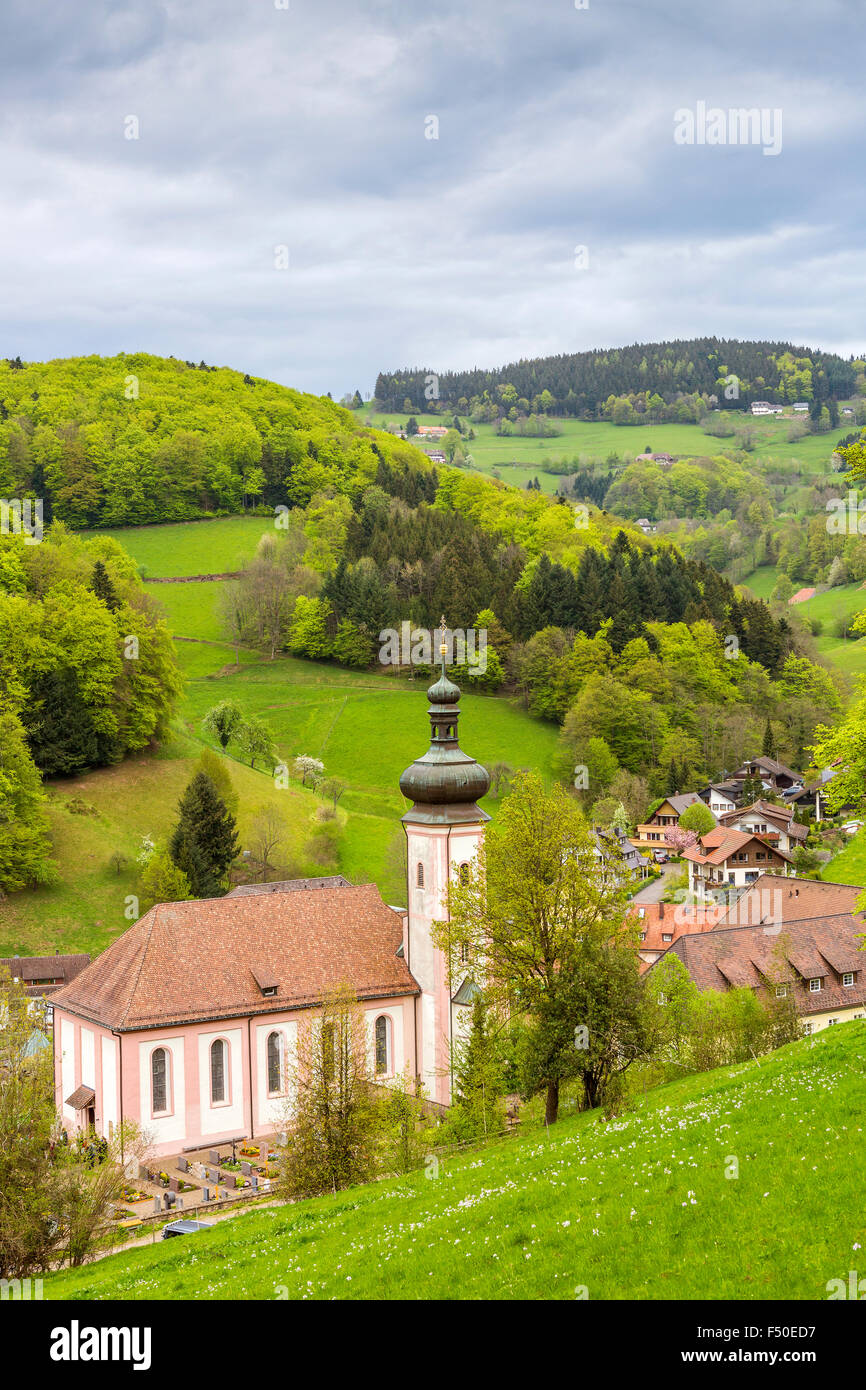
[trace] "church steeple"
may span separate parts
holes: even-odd
[[[447,631],[444,615],[441,620],[440,676],[428,689],[431,742],[428,751],[405,770],[400,779],[400,790],[414,805],[402,820],[436,824],[453,824],[488,821],[489,816],[475,804],[489,790],[489,777],[485,768],[460,749],[458,735],[460,689],[446,673]]]

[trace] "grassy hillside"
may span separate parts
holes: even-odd
[[[51,833],[60,879],[58,886],[37,888],[13,894],[0,904],[0,955],[52,952],[99,952],[131,924],[125,914],[128,896],[138,893],[139,870],[135,860],[144,836],[161,837],[174,821],[176,804],[196,768],[202,745],[194,739],[180,734],[156,754],[128,757],[122,764],[47,784]],[[278,791],[269,777],[233,762],[229,770],[240,799],[239,825],[243,844],[258,808],[270,804],[278,810],[285,826],[286,854],[300,858],[319,799],[300,788]],[[120,869],[111,859],[117,853],[127,861]]]
[[[206,522],[193,521],[146,527],[117,528],[106,532],[119,542],[136,561],[146,578],[235,572],[252,559],[262,533],[273,531],[273,516],[237,515],[210,520]],[[153,589],[162,598],[163,590]]]
[[[621,458],[637,455],[650,446],[652,452],[666,452],[683,456],[699,456],[723,453],[737,441],[711,438],[697,424],[667,424],[623,427],[606,422],[585,422],[572,419],[558,419],[554,422],[561,433],[552,438],[499,437],[491,424],[473,424],[476,438],[465,445],[472,457],[475,470],[489,475],[496,468],[504,481],[521,487],[537,475],[544,492],[555,493],[561,476],[544,471],[544,461],[581,457],[586,461],[603,461],[613,452]],[[749,457],[749,466],[790,468],[794,473],[820,476],[831,471],[830,456],[840,430],[831,434],[807,436],[794,443],[788,441],[791,419],[748,417],[748,424],[756,436],[755,450]],[[379,428],[406,423],[407,415],[359,413]],[[450,425],[452,416],[415,415],[419,424]],[[436,449],[436,443],[415,441],[423,449]]]
[[[860,830],[850,841],[832,860],[824,869],[820,876],[827,881],[857,885],[866,884],[866,831]]]
[[[194,1237],[138,1248],[45,1281],[50,1299],[535,1299],[825,1299],[827,1281],[855,1269],[866,1237],[861,1188],[866,1102],[866,1023],[852,1021],[748,1064],[701,1075],[651,1092],[631,1112],[605,1125],[596,1111],[442,1162],[436,1177],[417,1174],[325,1198],[238,1216]]]
[[[0,905],[0,954],[36,954],[45,950],[98,951],[130,924],[124,916],[127,895],[137,892],[138,873],[134,860],[144,835],[161,836],[173,822],[177,802],[193,771],[204,743],[200,729],[201,716],[218,700],[231,698],[266,720],[276,738],[279,756],[288,763],[300,752],[322,758],[327,773],[342,778],[348,787],[338,806],[345,825],[339,845],[339,869],[355,881],[375,880],[389,901],[402,902],[406,896],[399,864],[389,848],[400,832],[399,818],[408,807],[398,791],[398,778],[406,765],[426,750],[429,740],[424,681],[409,686],[383,676],[354,673],[339,667],[286,658],[264,663],[243,650],[240,670],[234,666],[234,650],[218,643],[177,642],[178,659],[188,683],[175,738],[157,753],[128,759],[121,765],[49,784],[51,825],[60,878],[60,885],[16,893]],[[504,761],[549,772],[558,734],[554,726],[528,716],[517,703],[503,698],[466,695],[462,703],[462,746],[485,763]],[[228,757],[226,761],[240,799],[239,825],[243,848],[257,810],[271,804],[285,824],[285,842],[277,858],[297,872],[323,872],[303,856],[320,798],[296,787],[280,790],[267,774]],[[159,585],[159,594],[184,595],[182,609],[200,620],[213,584]],[[120,873],[110,861],[116,851],[130,861]],[[73,798],[92,810],[78,815],[68,809]]]
[[[849,620],[856,614],[866,610],[866,587],[860,581],[827,590],[804,602],[791,606],[792,612],[810,620],[819,618],[824,628],[816,640],[818,650],[825,660],[853,678],[866,674],[866,638],[850,639],[841,638],[834,633],[835,622],[842,618]],[[741,582],[760,598],[769,599],[780,572],[773,566],[761,566]]]

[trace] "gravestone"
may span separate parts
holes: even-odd
[[[178,1193],[180,1189],[179,1185],[180,1181],[176,1176],[171,1176],[169,1179],[169,1190],[173,1193]]]
[[[250,1163],[246,1161],[242,1161],[241,1166],[241,1172],[243,1175],[248,1177],[251,1176],[252,1168]]]
[[[205,1186],[202,1191],[202,1198],[203,1202],[208,1203],[211,1199],[211,1193],[209,1187]]]
[[[189,1163],[184,1157],[178,1157],[176,1166],[181,1173],[189,1173]]]
[[[216,1150],[209,1150],[209,1157],[211,1164],[217,1167],[219,1166],[221,1160],[219,1152]]]
[[[170,1193],[166,1192],[163,1194],[163,1198],[165,1210],[169,1210],[172,1204],[172,1198]]]
[[[251,1174],[251,1181],[252,1189],[255,1190],[258,1188],[259,1182],[258,1176],[255,1174]]]
[[[236,1188],[237,1184],[237,1180],[234,1173],[224,1173],[222,1176],[222,1180],[224,1185],[232,1189]]]
[[[159,1196],[154,1196],[154,1214],[160,1213],[162,1209],[162,1204]]]
[[[139,1164],[138,1173],[139,1180],[146,1181],[150,1181],[150,1175],[149,1171],[145,1165]]]
[[[184,1199],[182,1195],[178,1195],[176,1199],[176,1207],[183,1210],[184,1204]]]
[[[207,1173],[208,1180],[217,1185],[220,1180],[219,1172],[217,1168],[208,1168]]]

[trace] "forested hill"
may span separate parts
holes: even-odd
[[[728,340],[711,337],[596,350],[524,360],[493,370],[445,371],[434,374],[431,368],[379,373],[375,394],[383,409],[390,411],[428,411],[438,403],[468,415],[475,399],[482,402],[486,392],[492,401],[521,409],[573,416],[596,415],[609,397],[640,393],[656,394],[666,403],[686,394],[723,397],[728,376],[739,378],[739,399],[725,398],[730,408],[746,408],[754,398],[783,402],[843,399],[851,395],[863,363],[847,362],[838,356],[787,343]],[[430,401],[437,384],[439,396]]]
[[[383,466],[411,479],[410,502],[435,492],[435,479],[421,451],[381,431],[364,428],[351,413],[329,399],[309,395],[229,369],[136,353],[107,358],[94,356],[33,363],[0,360],[0,497],[43,498],[46,523],[55,517],[77,529],[197,518],[217,511],[236,512],[249,503],[306,505],[315,492],[328,488],[351,496],[376,481]]]

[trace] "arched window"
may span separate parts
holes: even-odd
[[[267,1040],[267,1058],[268,1090],[271,1095],[282,1092],[284,1088],[284,1040],[282,1034],[276,1031],[270,1033]]]
[[[464,862],[458,866],[458,876],[460,884],[466,884],[469,880],[469,867],[468,863]]]
[[[159,1047],[153,1051],[151,1058],[152,1111],[154,1115],[169,1111],[169,1054],[165,1048]]]
[[[419,861],[416,867],[416,885],[419,889],[424,887],[424,868],[423,863]]]
[[[377,1075],[388,1075],[392,1072],[391,1057],[391,1021],[387,1016],[381,1015],[375,1021],[375,1070]]]
[[[211,1086],[211,1101],[215,1104],[225,1102],[226,1098],[227,1044],[224,1039],[218,1039],[212,1045],[210,1051]]]

